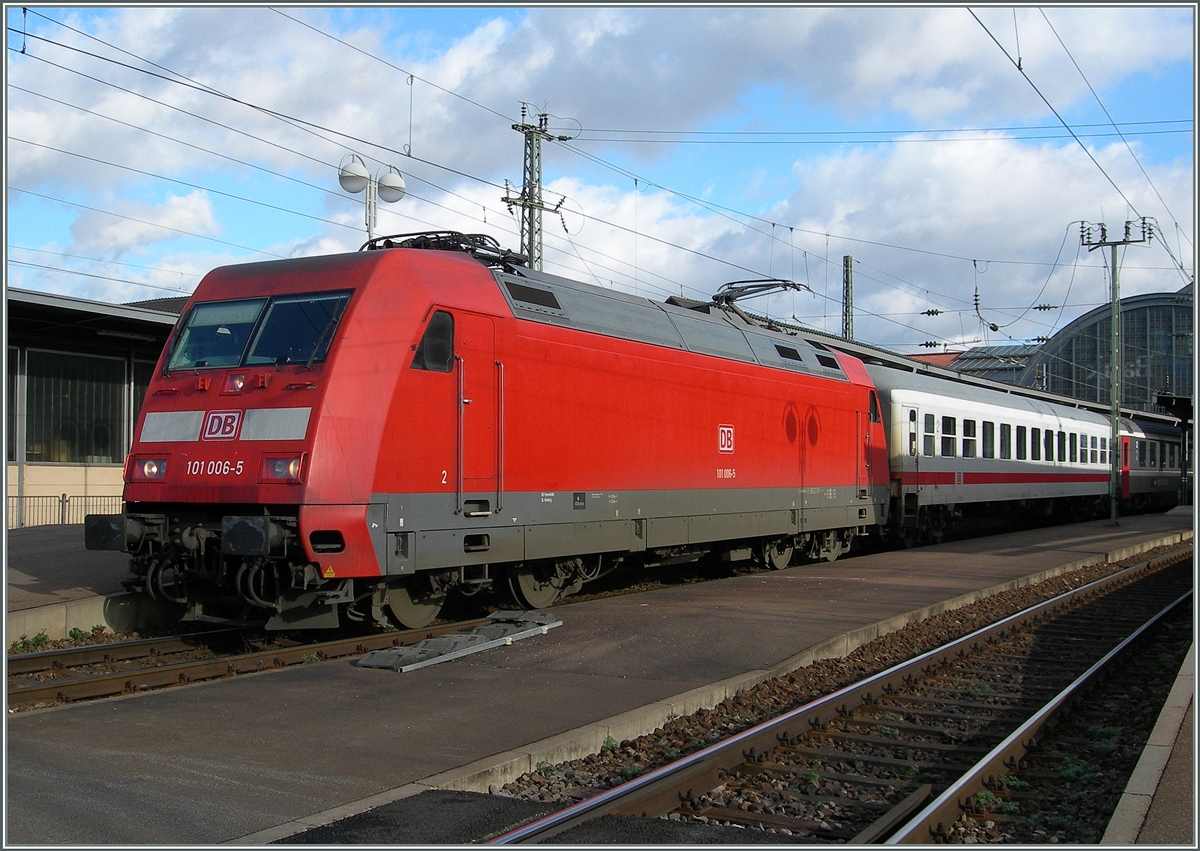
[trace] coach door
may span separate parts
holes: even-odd
[[[1122,435],[1119,437],[1121,454],[1120,457],[1120,499],[1130,499],[1130,465],[1131,443],[1130,437]]]
[[[495,329],[491,318],[468,313],[458,313],[456,317],[455,366],[457,374],[457,455],[458,477],[457,486],[458,510],[470,516],[483,516],[499,509],[500,487],[498,471],[502,443],[500,395],[502,384],[502,367],[495,359]]]
[[[919,508],[920,445],[921,437],[919,430],[921,420],[919,410],[914,407],[902,407],[902,418],[903,440],[900,460],[901,526],[916,525]]]

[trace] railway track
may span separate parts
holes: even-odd
[[[7,658],[7,703],[9,710],[121,695],[331,659],[365,654],[370,651],[411,645],[488,623],[487,618],[407,630],[313,642],[296,642],[250,652],[222,650],[218,643],[238,642],[244,634],[239,630],[223,630],[185,636],[158,638],[13,655]]]
[[[1088,690],[1158,620],[1192,601],[1191,547],[1137,565],[1033,607],[633,779],[491,840],[491,844],[538,843],[604,815],[659,817],[773,829],[806,843],[930,842],[954,841],[956,823],[989,811],[1001,818],[1017,806],[1025,753],[1066,710],[1087,699]]]

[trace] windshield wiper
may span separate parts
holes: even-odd
[[[311,354],[306,363],[306,369],[311,369],[311,366],[321,346],[327,335],[332,336],[332,330],[339,321],[342,314],[341,310],[335,310],[315,343]],[[343,301],[342,308],[344,310],[345,303]]]

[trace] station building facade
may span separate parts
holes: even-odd
[[[1157,413],[1171,413],[1156,402],[1160,393],[1186,399],[1194,396],[1194,285],[1190,284],[1177,292],[1148,294],[1122,299],[1120,313],[1121,407]],[[1110,306],[1106,305],[1095,309],[1071,322],[1031,355],[1015,383],[1074,398],[1106,405],[1110,404]]]
[[[165,299],[133,305],[111,304],[10,288],[6,292],[6,368],[7,528],[48,523],[82,523],[85,513],[120,510],[123,464],[151,372],[186,299]]]

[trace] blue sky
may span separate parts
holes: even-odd
[[[793,277],[813,290],[758,300],[751,308],[832,331],[839,330],[842,256],[855,257],[856,337],[905,352],[1025,341],[1049,334],[1108,297],[1102,254],[1081,248],[1078,223],[1153,218],[1156,240],[1124,252],[1122,294],[1178,290],[1194,275],[1194,10],[1190,7],[1019,8],[1005,7],[399,7],[61,8],[7,6],[6,285],[125,303],[188,291],[214,266],[251,260],[355,250],[365,238],[362,199],[339,191],[335,167],[347,151],[362,155],[372,170],[390,162],[404,172],[410,193],[395,205],[380,204],[379,233],[447,229],[486,233],[518,249],[517,224],[500,197],[521,182],[523,136],[511,129],[525,101],[571,141],[545,143],[543,182],[549,202],[563,198],[563,217],[545,217],[545,270],[661,298],[674,292],[704,298],[726,281],[769,276]],[[1029,312],[1036,302],[1057,305],[1053,312]]]

